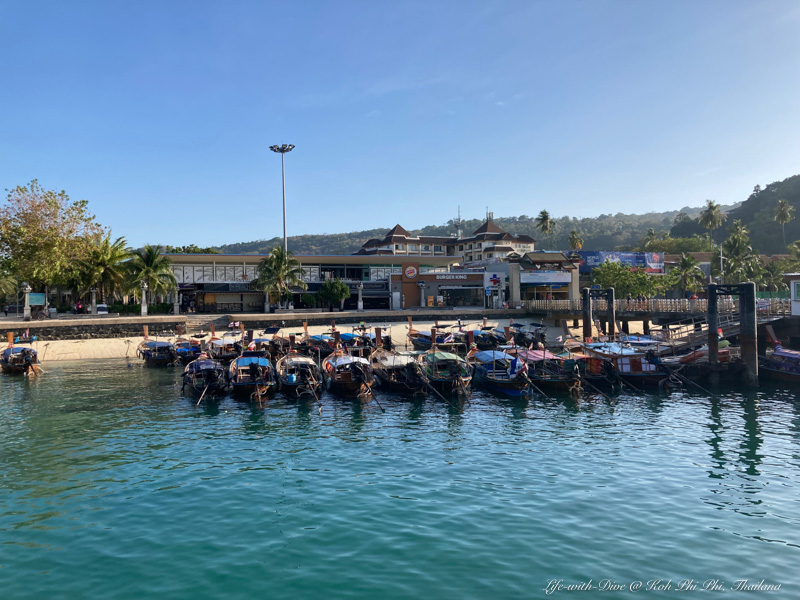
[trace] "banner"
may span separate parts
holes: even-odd
[[[580,273],[589,273],[595,268],[606,262],[616,262],[629,265],[633,268],[643,268],[649,273],[664,273],[664,253],[624,252],[592,251],[582,251],[578,253],[581,258],[579,269]]]

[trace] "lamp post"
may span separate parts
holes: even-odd
[[[146,294],[148,287],[147,281],[142,281],[141,286],[141,316],[147,316],[147,307]]]
[[[96,297],[97,291],[98,291],[96,287],[92,287],[90,290],[91,294],[91,309],[90,311],[92,315],[96,315],[97,313],[97,306]]]
[[[24,294],[24,304],[23,321],[31,321],[31,315],[30,300],[29,296],[32,290],[30,286],[26,281],[22,285],[22,291]]]
[[[270,150],[281,154],[282,168],[282,179],[283,201],[283,216],[284,250],[285,254],[288,253],[287,235],[286,226],[286,207],[285,184],[285,154],[291,151],[295,146],[291,144],[282,144],[281,146],[275,145],[270,146]]]
[[[420,306],[425,308],[426,304],[426,293],[425,295],[426,282],[423,280],[417,283],[420,290]]]
[[[357,289],[358,292],[357,311],[362,313],[364,309],[363,304],[363,291],[364,287],[363,283],[359,282]]]

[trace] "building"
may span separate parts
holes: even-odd
[[[261,255],[182,254],[167,254],[182,297],[182,305],[186,308],[192,301],[198,312],[226,313],[249,312],[261,312],[265,310],[265,294],[250,284],[256,277],[257,264],[266,256]],[[389,283],[390,277],[394,274],[399,276],[405,269],[412,268],[423,277],[431,275],[449,273],[451,265],[458,261],[452,257],[414,257],[371,255],[349,255],[345,256],[294,256],[301,262],[308,291],[296,289],[293,300],[296,307],[302,307],[301,295],[305,293],[316,294],[326,279],[341,279],[354,293],[345,303],[345,308],[357,309],[358,289],[360,285],[365,308],[382,309],[401,308],[392,304]]]
[[[373,255],[414,257],[435,256],[456,258],[463,266],[484,266],[502,262],[512,255],[520,255],[534,250],[535,240],[528,235],[513,235],[504,231],[494,224],[490,216],[485,223],[468,237],[454,236],[414,236],[398,224],[381,239],[373,239],[366,241],[356,255]]]

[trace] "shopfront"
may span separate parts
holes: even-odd
[[[520,288],[523,299],[530,300],[570,299],[569,289],[573,276],[572,271],[538,270],[520,271]]]
[[[397,309],[424,306],[437,307],[484,307],[484,277],[483,272],[431,272],[419,273],[415,264],[408,264],[404,266],[402,275],[391,275],[391,287],[393,299],[393,308]]]

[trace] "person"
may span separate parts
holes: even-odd
[[[4,307],[4,311],[6,318],[8,315],[9,308],[8,305],[5,305]]]
[[[190,312],[195,312],[195,301],[193,300],[191,300],[189,304],[189,308]]]

